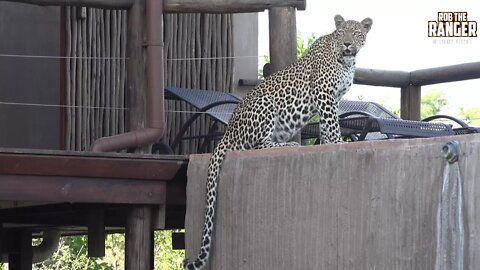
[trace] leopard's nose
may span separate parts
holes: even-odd
[[[350,42],[344,42],[344,46],[348,48],[348,47],[352,45],[352,43]]]

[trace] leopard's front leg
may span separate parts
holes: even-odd
[[[338,116],[338,104],[335,100],[335,96],[326,94],[324,99],[318,101],[318,110],[320,118],[320,140],[322,144],[333,143],[342,143],[341,133],[340,128]]]

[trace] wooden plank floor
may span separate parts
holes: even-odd
[[[73,152],[54,151],[10,149],[0,149],[0,200],[49,202],[124,203],[150,204],[166,203],[166,183],[173,179],[182,166],[186,166],[188,160],[186,156],[175,156],[132,154]]]
[[[123,226],[124,214],[131,205],[171,205],[166,212],[166,225],[172,227],[183,226],[183,217],[185,202],[186,169],[188,162],[188,156],[112,153],[72,152],[62,151],[0,148],[0,208],[0,219],[3,223],[20,224],[38,224],[42,226],[85,226],[84,215],[88,209],[101,208],[106,210],[106,222],[110,226]],[[7,208],[28,203],[29,207],[21,207]]]

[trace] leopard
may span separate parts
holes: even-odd
[[[336,15],[334,19],[335,23],[335,30],[331,33],[320,37],[314,41],[304,56],[294,63],[284,69],[272,74],[244,96],[232,114],[224,134],[214,150],[209,163],[207,173],[206,196],[206,204],[200,250],[194,261],[184,260],[183,265],[184,269],[191,270],[203,269],[207,263],[211,252],[217,196],[217,189],[221,167],[228,151],[239,151],[277,147],[289,147],[300,146],[296,140],[292,140],[301,129],[316,115],[320,116],[320,140],[321,144],[336,143],[342,143],[338,114],[338,101],[347,93],[353,82],[357,54],[366,42],[366,36],[372,26],[373,21],[368,17],[360,22],[353,20],[346,20],[340,15]]]

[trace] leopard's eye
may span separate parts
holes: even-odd
[[[342,35],[346,32],[342,29],[340,29],[336,31],[341,35]]]

